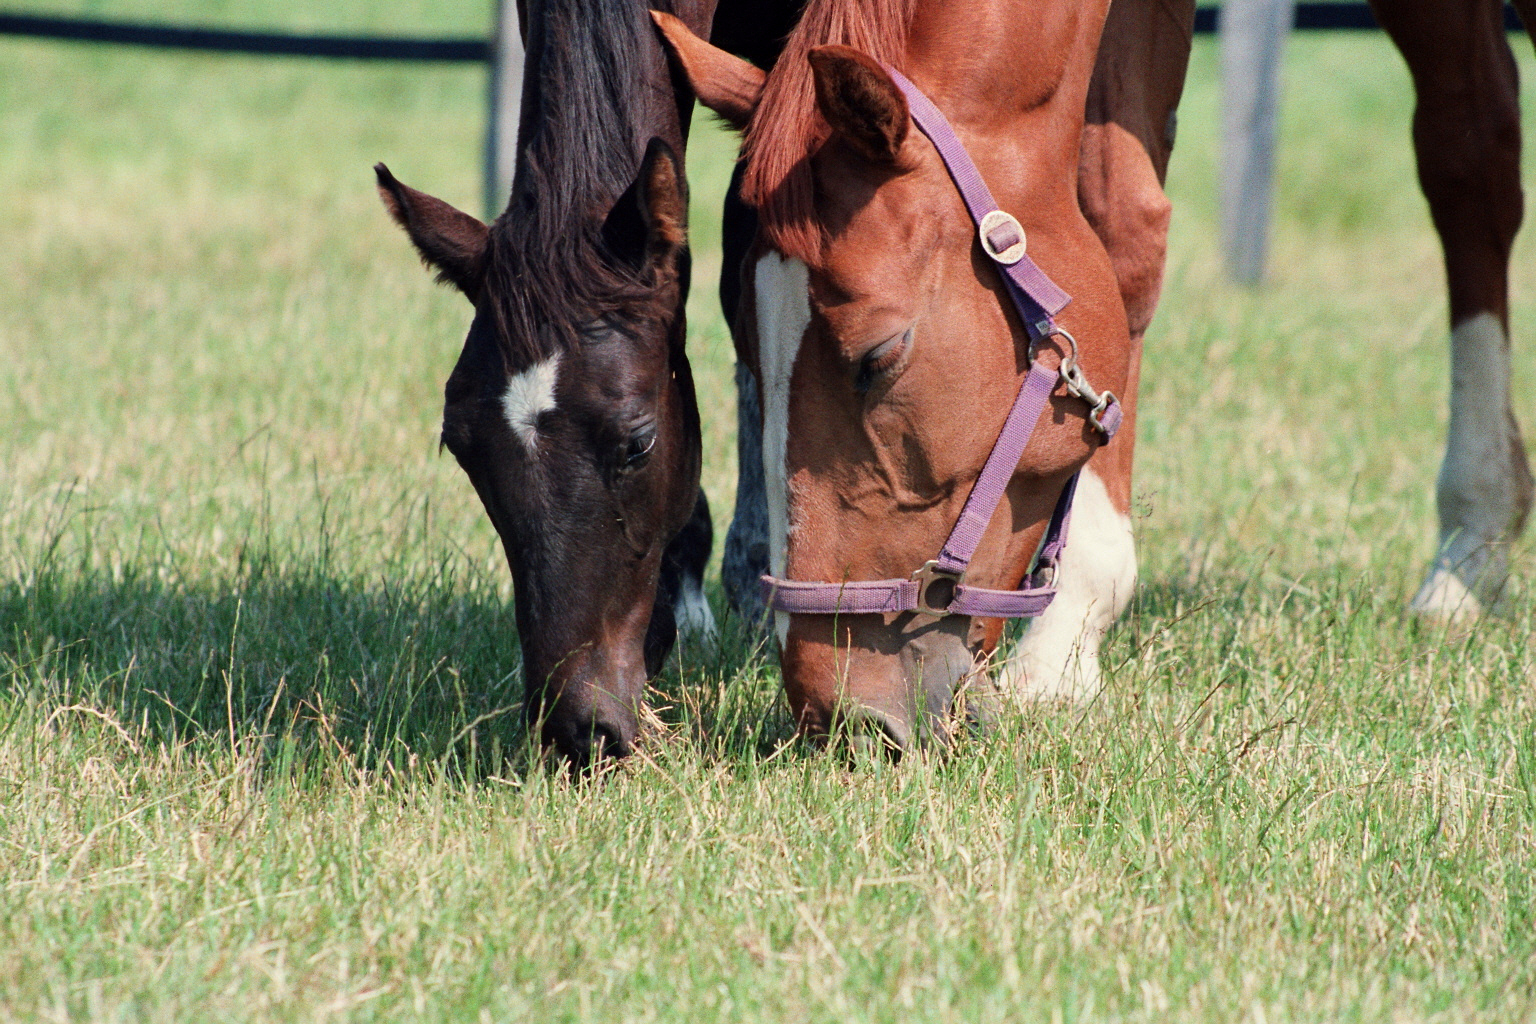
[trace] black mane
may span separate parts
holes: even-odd
[[[512,366],[524,366],[575,345],[582,325],[649,294],[649,283],[603,249],[602,230],[605,216],[634,180],[648,140],[654,135],[676,136],[677,109],[667,63],[654,34],[646,0],[532,0],[528,6],[527,44],[517,166],[508,206],[491,228],[487,289],[500,323],[498,333]]]

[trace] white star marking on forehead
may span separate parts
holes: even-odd
[[[502,406],[506,420],[531,453],[536,452],[537,424],[540,415],[556,408],[555,389],[560,352],[549,358],[533,365],[511,378],[502,397]]]

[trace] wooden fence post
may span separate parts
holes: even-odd
[[[488,119],[485,135],[484,170],[484,205],[487,220],[494,219],[506,207],[516,163],[524,58],[516,0],[497,0],[495,24],[493,28],[489,82]]]
[[[1284,41],[1294,22],[1294,0],[1223,0],[1218,19],[1223,111],[1221,206],[1223,244],[1228,274],[1237,283],[1252,285],[1263,280],[1273,191],[1273,177],[1281,60]]]

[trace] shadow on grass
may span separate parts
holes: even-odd
[[[152,567],[108,571],[44,567],[23,580],[0,580],[0,699],[10,704],[12,721],[28,703],[47,717],[69,708],[109,717],[140,742],[180,745],[213,742],[224,749],[256,738],[272,759],[290,767],[336,758],[367,772],[437,763],[470,775],[524,772],[540,760],[530,753],[522,712],[523,688],[513,609],[487,587],[467,588],[447,571],[375,581],[341,578],[318,569],[247,570],[235,578],[186,583],[165,579]],[[756,757],[772,751],[788,736],[788,716],[778,709],[777,673],[767,671],[749,630],[727,618],[717,645],[683,644],[651,689],[651,727],[668,743],[683,741],[712,757]]]
[[[494,598],[457,595],[440,580],[370,583],[328,577],[321,572],[251,573],[238,579],[189,584],[162,580],[152,571],[128,569],[120,573],[40,570],[31,580],[0,582],[0,680],[11,699],[30,698],[49,706],[88,705],[115,716],[125,727],[151,741],[179,744],[210,737],[283,736],[309,746],[329,746],[368,766],[440,756],[455,743],[454,735],[479,718],[487,734],[514,740],[522,688],[517,680],[517,643],[511,616]]]
[[[185,582],[153,563],[110,570],[42,565],[20,579],[0,580],[0,713],[0,732],[25,720],[58,718],[65,709],[109,717],[138,742],[223,748],[252,744],[281,772],[339,763],[367,773],[439,765],[465,776],[522,775],[538,766],[523,722],[520,659],[511,608],[484,582],[461,580],[445,567],[390,573],[378,579],[345,576],[301,559],[296,566],[246,565],[222,578]],[[1499,648],[1511,679],[1523,672],[1513,634],[1531,622],[1528,600],[1518,621],[1455,632],[1418,623],[1402,612],[1399,590],[1385,581],[1345,572],[1288,580],[1241,568],[1188,580],[1146,581],[1105,647],[1105,666],[1112,685],[1177,687],[1181,680],[1208,675],[1238,692],[1276,675],[1321,694],[1340,665],[1367,666],[1382,679],[1428,654],[1455,652],[1463,660]],[[648,693],[647,746],[659,756],[703,759],[730,768],[782,756],[794,733],[773,661],[756,633],[728,616],[714,646],[684,641]],[[1380,693],[1381,708],[1398,706]]]

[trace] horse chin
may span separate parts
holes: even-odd
[[[850,750],[882,751],[896,757],[912,749],[947,746],[953,739],[960,711],[972,722],[984,721],[976,701],[966,692],[979,664],[968,618],[955,616],[939,619],[906,613],[888,622],[872,616],[851,617],[834,624],[822,616],[795,616],[783,650],[785,682],[792,709],[803,731],[814,739],[846,744]]]

